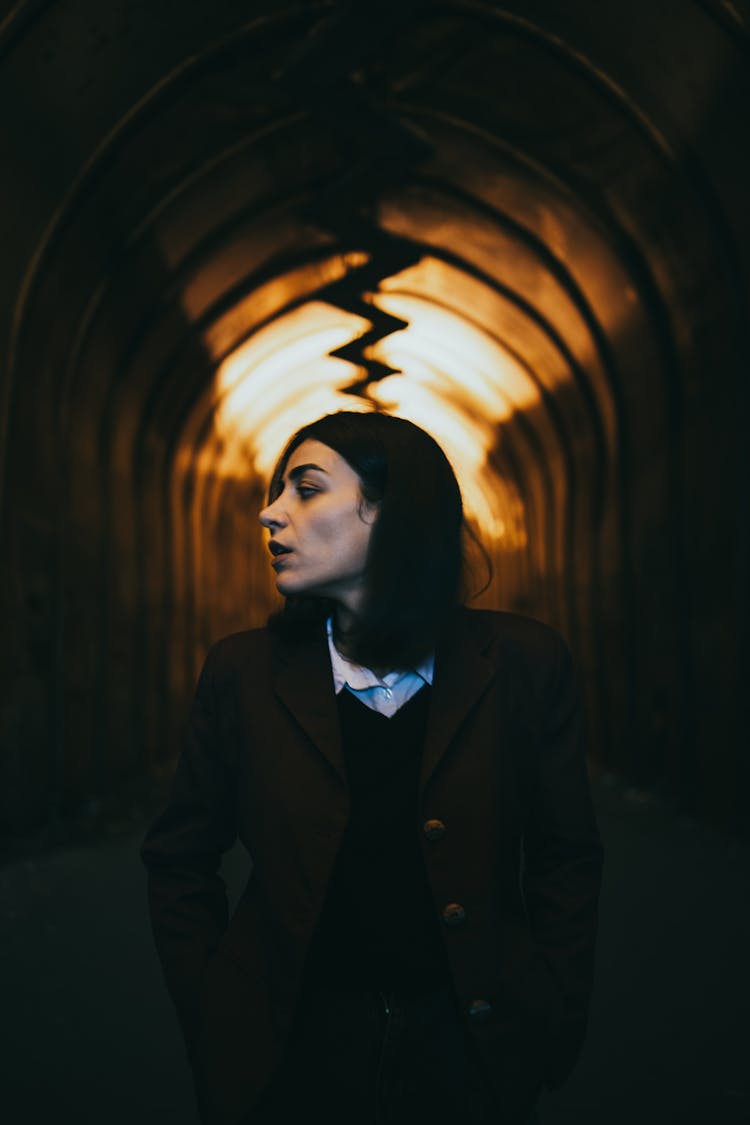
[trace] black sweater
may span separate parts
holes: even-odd
[[[418,782],[431,689],[426,684],[390,718],[370,710],[345,688],[337,700],[352,810],[306,964],[306,981],[336,988],[399,990],[411,994],[435,989],[448,982],[449,971],[438,918],[427,879],[419,843]]]

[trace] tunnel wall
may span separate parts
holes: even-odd
[[[733,831],[746,829],[747,769],[739,688],[747,652],[746,350],[748,230],[748,23],[739,7],[709,3],[555,4],[384,3],[378,23],[362,27],[345,4],[185,3],[178,22],[167,7],[66,2],[17,4],[0,22],[3,182],[0,347],[1,365],[0,600],[4,637],[0,699],[0,820],[6,841],[69,817],[95,815],[129,785],[174,760],[197,667],[212,639],[265,619],[273,593],[254,523],[264,487],[259,477],[226,475],[216,422],[218,366],[252,332],[344,279],[351,300],[365,292],[346,255],[361,251],[376,265],[411,255],[437,263],[428,289],[404,286],[466,318],[515,358],[538,389],[536,405],[514,408],[499,428],[486,470],[522,500],[526,542],[522,550],[495,549],[496,582],[480,603],[537,615],[564,630],[582,668],[595,766]]]

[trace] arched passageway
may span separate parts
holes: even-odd
[[[0,338],[4,366],[0,418],[4,696],[0,706],[3,832],[16,835],[99,799],[173,755],[198,662],[213,638],[266,618],[272,590],[255,520],[269,466],[289,430],[328,409],[383,407],[423,423],[445,442],[493,557],[496,579],[480,603],[538,615],[564,630],[583,668],[594,758],[603,767],[733,829],[742,822],[744,762],[733,693],[745,626],[747,500],[741,487],[746,357],[748,23],[737,5],[681,0],[668,4],[501,4],[407,0],[364,8],[343,2],[182,4],[178,18],[169,6],[26,1],[0,22],[5,187]]]

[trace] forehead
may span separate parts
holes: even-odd
[[[358,481],[357,475],[348,463],[333,449],[319,441],[312,439],[306,439],[291,454],[286,465],[284,476],[286,478],[296,469],[302,466],[311,465],[318,466],[323,472],[336,480]]]

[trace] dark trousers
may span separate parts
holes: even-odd
[[[418,1125],[506,1125],[507,1119],[493,1094],[450,988],[417,998],[382,992],[338,992],[308,988],[303,996],[284,1063],[248,1120],[246,1125],[297,1125],[304,1120],[321,1120],[330,1125]],[[534,1114],[527,1125],[538,1120]]]

